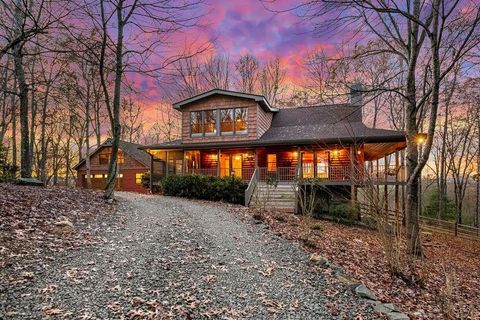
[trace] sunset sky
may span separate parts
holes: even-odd
[[[299,18],[292,12],[276,13],[266,8],[263,3],[257,0],[235,1],[208,0],[204,6],[205,14],[201,21],[201,26],[173,35],[172,50],[181,50],[185,47],[198,46],[209,42],[212,49],[204,54],[209,55],[217,53],[226,54],[230,57],[231,63],[237,60],[240,55],[248,53],[255,55],[261,62],[279,56],[286,71],[286,84],[298,84],[302,75],[302,60],[310,50],[322,48],[328,52],[333,52],[336,44],[340,43],[341,39],[335,38],[323,39],[312,35],[307,24],[301,22]],[[133,78],[143,97],[148,117],[153,117],[151,109],[163,100],[163,91],[153,79],[138,75]],[[282,1],[270,8],[282,9],[292,5],[287,1]]]

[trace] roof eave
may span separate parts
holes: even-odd
[[[236,97],[242,98],[251,99],[257,102],[265,110],[271,112],[277,112],[279,108],[275,108],[271,106],[264,96],[257,95],[246,93],[217,89],[211,90],[192,97],[183,100],[178,102],[174,103],[173,104],[174,109],[181,110],[183,106],[215,94],[221,94]]]

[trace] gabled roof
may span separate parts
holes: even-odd
[[[150,158],[149,154],[144,151],[139,149],[142,145],[121,140],[119,142],[119,148],[124,152],[140,163],[149,168],[150,162]],[[107,139],[94,150],[94,151],[89,154],[89,157],[93,156],[94,154],[98,152],[102,149],[106,147],[112,147],[112,142],[111,137]],[[85,159],[82,159],[78,164],[73,167],[76,171],[78,167],[85,163]]]
[[[221,95],[240,98],[250,99],[256,101],[265,111],[272,112],[277,112],[279,109],[272,107],[265,97],[262,95],[253,94],[227,90],[221,89],[213,89],[208,91],[207,91],[194,96],[175,103],[173,105],[174,109],[181,110],[182,107],[186,105],[205,98],[215,95]]]
[[[331,105],[281,109],[273,115],[271,127],[257,140],[239,141],[211,142],[207,139],[200,143],[184,143],[180,140],[143,147],[143,149],[162,149],[199,148],[264,146],[273,145],[294,145],[350,143],[359,142],[367,143],[392,142],[405,142],[405,132],[392,130],[369,128],[362,121],[361,107],[351,104]]]

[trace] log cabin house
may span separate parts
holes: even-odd
[[[249,183],[245,196],[247,206],[260,197],[268,179],[275,178],[278,184],[269,196],[273,199],[267,206],[290,210],[296,210],[295,184],[304,179],[315,178],[328,187],[339,190],[351,200],[356,202],[357,190],[365,181],[365,169],[376,185],[401,185],[404,178],[404,167],[400,160],[399,153],[406,145],[404,132],[370,128],[362,122],[362,95],[357,87],[350,92],[350,103],[280,109],[274,107],[261,95],[214,89],[173,104],[174,109],[181,111],[181,139],[174,141],[142,147],[151,155],[151,169],[154,176],[198,174],[221,176],[236,176]],[[151,179],[151,187],[156,182]]]
[[[118,171],[116,190],[123,191],[145,192],[148,191],[142,184],[142,176],[149,171],[150,165],[150,156],[144,151],[139,149],[141,145],[120,140],[117,161],[119,166]],[[106,180],[108,172],[108,167],[111,155],[111,140],[109,138],[89,155],[90,159],[90,169],[92,189],[104,189],[106,185]],[[87,179],[86,160],[82,159],[74,168],[77,172],[77,187],[87,188]]]

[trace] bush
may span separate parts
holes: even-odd
[[[235,177],[219,177],[199,175],[192,175],[182,176],[172,175],[163,178],[161,183],[164,195],[174,196],[215,201],[221,201],[238,204],[244,204],[245,198],[245,191],[247,187],[246,183],[240,179]]]
[[[154,173],[152,176],[152,188],[151,192],[154,193],[161,193],[162,191],[162,181],[163,175]],[[148,172],[142,175],[142,185],[144,188],[149,189],[150,187],[150,172]]]
[[[352,206],[352,205],[345,203],[341,203],[334,205],[331,210],[331,215],[336,219],[341,222],[353,223],[358,216],[358,208]]]
[[[440,196],[438,189],[435,189],[427,195],[426,204],[423,214],[428,217],[437,218],[439,210]],[[456,215],[455,210],[455,206],[453,201],[447,197],[444,201],[445,201],[445,211],[444,215],[440,219],[450,221],[455,221]]]

